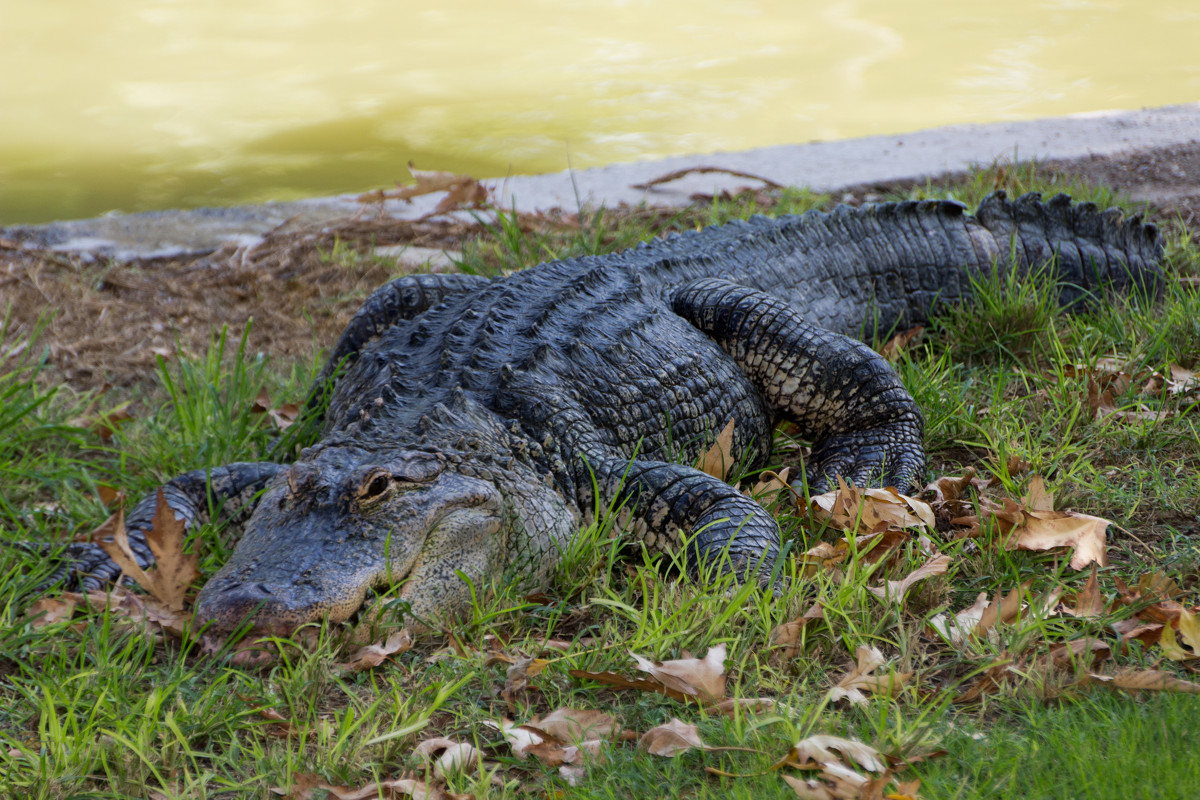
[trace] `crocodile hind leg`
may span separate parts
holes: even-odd
[[[836,484],[837,475],[857,485],[894,486],[905,490],[924,475],[923,418],[917,405],[888,363],[862,342],[807,324],[790,305],[761,292],[718,279],[703,279],[682,286],[671,295],[673,310],[715,340],[759,388],[768,404],[799,424],[805,437],[813,442],[813,452],[805,468],[810,491],[821,492]]]
[[[250,510],[257,495],[285,465],[268,462],[243,462],[206,470],[195,470],[176,477],[161,487],[166,503],[188,529],[209,520],[211,510],[220,509],[225,517],[237,516]],[[90,542],[75,542],[61,550],[65,560],[38,588],[38,592],[61,582],[67,587],[88,591],[100,589],[104,584],[116,581],[122,570],[97,544]],[[151,528],[157,502],[157,491],[143,498],[124,519],[130,548],[139,566],[145,568],[154,564],[154,557],[147,543],[146,534]],[[13,546],[40,554],[48,554],[56,550],[56,546],[43,542],[19,543]]]

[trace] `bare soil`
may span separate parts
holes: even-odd
[[[401,272],[392,262],[368,256],[374,246],[405,244],[458,250],[481,230],[476,225],[434,218],[415,223],[373,219],[364,216],[311,226],[282,226],[255,247],[228,248],[197,258],[90,264],[52,253],[0,245],[0,306],[8,315],[7,341],[0,341],[0,365],[6,346],[50,314],[51,322],[38,339],[49,360],[47,376],[83,391],[109,386],[132,387],[146,382],[153,374],[157,355],[172,357],[177,347],[187,353],[202,353],[214,331],[225,325],[237,333],[252,319],[250,350],[286,360],[311,358],[317,348],[330,346],[369,291]],[[1148,206],[1161,223],[1195,232],[1200,230],[1200,142],[1115,156],[1044,163],[1045,170],[1113,188]],[[566,229],[578,224],[571,214],[553,214],[520,219],[522,226]],[[851,196],[858,199],[873,191],[903,188],[892,186],[852,187]],[[667,219],[678,212],[641,209],[626,212]]]

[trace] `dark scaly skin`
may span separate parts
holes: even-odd
[[[579,527],[605,508],[619,509],[634,536],[652,550],[674,550],[685,542],[692,575],[731,570],[748,579],[766,580],[778,555],[779,533],[768,513],[733,488],[688,466],[729,419],[735,420],[733,453],[759,466],[769,457],[772,429],[779,418],[792,418],[814,444],[805,479],[818,492],[842,475],[858,484],[908,486],[924,473],[921,413],[886,362],[854,338],[922,322],[937,303],[966,299],[971,276],[995,269],[1029,270],[1056,256],[1061,302],[1077,307],[1096,291],[1161,290],[1161,247],[1155,228],[1057,196],[1046,203],[1028,196],[1012,202],[993,195],[972,216],[950,202],[902,203],[735,223],[674,237],[608,256],[550,262],[499,280],[432,275],[404,278],[377,291],[350,324],[313,393],[315,405],[328,396],[320,440],[289,466],[276,467],[230,560],[204,587],[197,604],[197,621],[230,631],[248,618],[260,632],[285,633],[311,620],[347,618],[373,588],[403,583],[399,594],[419,621],[445,620],[468,607],[472,591],[510,576],[532,586],[544,582]]]

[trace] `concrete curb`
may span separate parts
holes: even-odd
[[[1051,160],[1121,153],[1200,141],[1200,102],[1152,109],[1090,113],[1029,121],[949,126],[910,133],[635,162],[546,175],[516,176],[494,182],[502,207],[526,211],[642,203],[672,207],[686,205],[693,194],[734,190],[755,182],[721,173],[695,174],[647,190],[634,187],[669,173],[703,166],[759,175],[781,184],[805,186],[824,193],[866,183],[922,180],[1007,158]],[[332,197],[262,205],[104,216],[94,219],[0,228],[0,236],[21,246],[119,260],[177,256],[211,251],[225,244],[251,244],[286,220],[317,222],[363,212],[356,193]],[[410,203],[387,201],[383,212],[398,219],[414,219],[432,212],[441,194],[416,198]]]

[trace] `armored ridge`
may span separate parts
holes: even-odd
[[[612,255],[550,262],[502,279],[430,275],[403,277],[373,293],[337,343],[310,406],[324,417],[321,438],[292,464],[229,465],[208,487],[192,473],[168,484],[170,502],[189,521],[227,495],[262,491],[231,559],[200,592],[197,620],[230,631],[248,618],[258,631],[282,633],[321,617],[344,619],[361,606],[368,590],[393,584],[419,623],[453,616],[469,604],[472,586],[485,587],[508,576],[533,585],[544,582],[572,537],[600,508],[620,508],[632,535],[653,550],[686,547],[692,575],[731,570],[747,579],[770,580],[779,547],[777,525],[762,508],[727,485],[688,466],[728,420],[735,420],[733,455],[761,465],[768,457],[775,421],[793,419],[814,444],[804,479],[818,492],[840,475],[859,484],[908,486],[924,473],[922,414],[887,363],[853,337],[925,320],[937,303],[967,299],[971,276],[995,269],[1031,270],[1052,259],[1061,302],[1076,306],[1100,291],[1161,291],[1161,247],[1155,227],[1058,196],[1043,204],[1035,195],[1010,202],[997,193],[970,216],[960,204],[943,201],[888,204],[776,219],[760,218],[691,232]],[[76,547],[68,578],[92,586],[118,573],[102,554]],[[130,517],[135,550],[145,560],[146,500]]]

